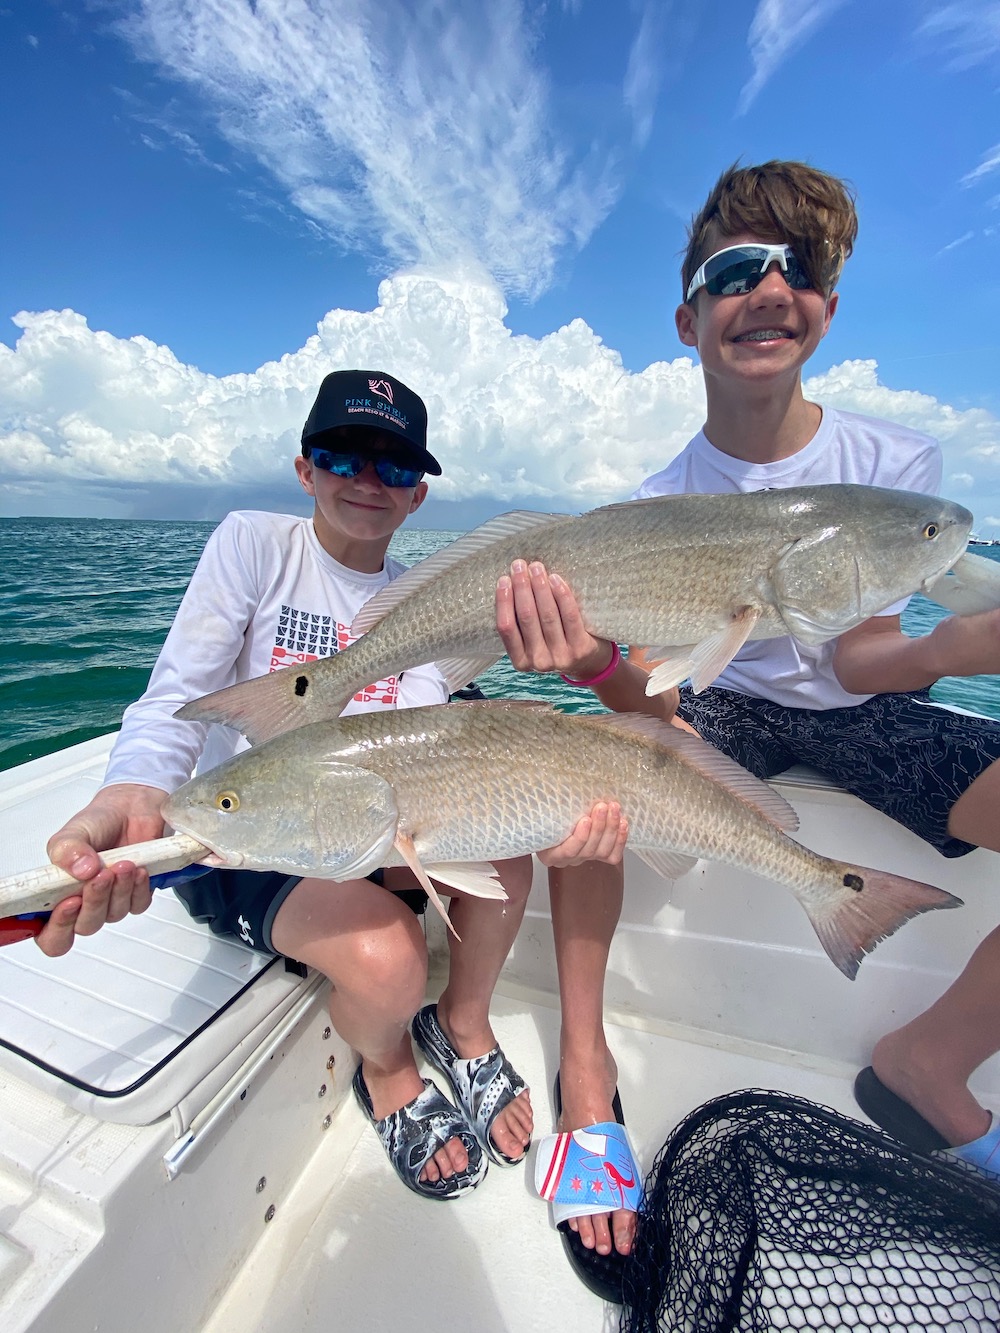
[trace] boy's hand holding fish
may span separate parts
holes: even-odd
[[[580,609],[572,590],[558,574],[550,574],[541,563],[518,560],[513,562],[510,573],[498,579],[496,602],[497,628],[512,664],[517,670],[539,673],[557,672],[573,678],[588,679],[606,670],[612,661],[613,647],[610,641],[596,637],[586,629]]]
[[[672,722],[678,699],[676,686],[650,696],[646,688],[652,664],[643,649],[630,646],[628,656],[616,657],[614,642],[593,636],[587,629],[581,609],[572,588],[557,574],[548,572],[541,563],[513,562],[510,573],[498,579],[496,598],[497,631],[516,670],[540,673],[558,671],[567,682],[590,686],[603,705],[616,712],[641,712]],[[570,864],[546,860],[546,865]]]
[[[127,861],[105,867],[98,853],[103,850],[161,838],[164,828],[161,809],[167,794],[155,788],[123,783],[103,790],[48,841],[46,850],[51,862],[81,881],[81,895],[72,895],[57,905],[36,940],[43,953],[55,958],[70,951],[75,935],[93,935],[104,925],[147,910],[151,900],[148,871]]]
[[[589,814],[581,819],[571,835],[558,846],[537,853],[539,861],[551,868],[561,869],[591,861],[600,861],[617,866],[623,858],[628,832],[628,823],[618,802],[603,803],[599,801]]]

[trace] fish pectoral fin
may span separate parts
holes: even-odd
[[[487,656],[443,659],[433,663],[444,677],[450,691],[464,688],[480,674],[494,665],[503,654],[499,653]]]
[[[760,608],[746,605],[735,610],[726,625],[716,633],[694,645],[665,649],[649,649],[649,656],[658,656],[662,651],[671,654],[652,670],[648,678],[645,691],[648,696],[658,694],[690,677],[694,693],[700,693],[722,673],[749,638],[761,615]]]
[[[674,880],[683,876],[697,864],[698,858],[678,852],[662,849],[633,848],[632,849],[641,860],[665,879]]]
[[[425,868],[427,874],[439,882],[476,897],[504,901],[508,901],[508,896],[499,880],[496,868],[488,862],[464,863],[451,862],[428,864]]]
[[[691,677],[692,687],[695,693],[700,693],[721,674],[748,640],[761,615],[760,608],[746,605],[734,610],[728,624],[716,634],[698,644],[691,655],[692,665]]]
[[[685,645],[674,647],[659,647],[647,649],[647,657],[663,659],[655,665],[647,678],[645,689],[646,696],[653,696],[677,685],[690,676],[693,668],[693,656],[697,645]]]
[[[431,881],[417,854],[412,837],[402,832],[397,832],[394,841],[395,848],[414,874],[447,927],[460,943],[460,938],[451,922],[443,901]]]

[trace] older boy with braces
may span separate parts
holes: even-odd
[[[499,622],[510,657],[521,669],[558,670],[591,685],[606,707],[679,719],[764,779],[800,761],[819,769],[953,858],[980,846],[1000,850],[1000,723],[960,715],[930,702],[926,689],[940,677],[1000,670],[1000,612],[945,620],[916,640],[901,633],[898,605],[815,650],[789,638],[747,644],[712,687],[697,697],[686,687],[649,699],[643,690],[651,662],[635,647],[613,672],[614,646],[587,634],[570,589],[540,568],[517,565],[498,588]],[[836,283],[857,234],[854,204],[842,181],[799,162],[771,162],[724,172],[691,225],[676,323],[681,342],[699,352],[709,410],[704,428],[669,465],[642,484],[634,498],[670,493],[750,491],[774,486],[850,482],[939,493],[943,462],[934,440],[899,425],[822,407],[805,399],[800,374],[837,312]],[[921,1150],[946,1149],[1000,1175],[1000,1119],[979,1105],[967,1086],[973,1071],[1000,1048],[1000,927],[979,945],[962,975],[923,1015],[881,1039],[855,1087],[860,1106],[878,1123]],[[561,1087],[565,1128],[612,1119],[616,1072],[601,1021],[604,970],[622,899],[621,870],[606,863],[549,872],[562,1005]],[[584,1280],[613,1300],[634,1233],[635,1215],[622,1211],[577,1219],[565,1241]]]

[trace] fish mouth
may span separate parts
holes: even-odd
[[[920,582],[919,591],[934,601],[933,590],[936,586],[942,586],[948,575],[955,572],[954,568],[963,553],[961,551],[948,565],[929,575]]]
[[[209,854],[199,860],[198,864],[206,865],[216,868],[242,868],[245,859],[240,855],[232,856],[226,856],[210,848]]]
[[[208,851],[207,855],[199,857],[196,863],[214,868],[242,868],[245,858],[240,854],[232,855],[225,853],[215,846],[199,831],[185,825],[171,816],[168,810],[164,810],[164,814],[171,828],[176,832],[185,834],[201,843]]]

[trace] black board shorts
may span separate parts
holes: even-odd
[[[706,740],[762,779],[772,778],[798,762],[813,767],[868,804],[890,816],[951,859],[969,853],[975,847],[948,834],[947,823],[952,808],[961,795],[1000,755],[1000,722],[933,702],[927,690],[877,695],[861,704],[826,710],[796,709],[715,686],[698,695],[683,685],[677,714]]]
[[[174,885],[174,891],[194,920],[208,924],[213,933],[235,937],[248,947],[267,956],[280,956],[271,941],[271,929],[280,908],[291,892],[301,882],[302,876],[288,876],[284,873],[208,867],[203,874]],[[419,916],[427,905],[427,894],[421,889],[390,891]],[[382,887],[383,871],[379,869],[366,878]],[[331,881],[331,892],[341,891],[341,886]]]

